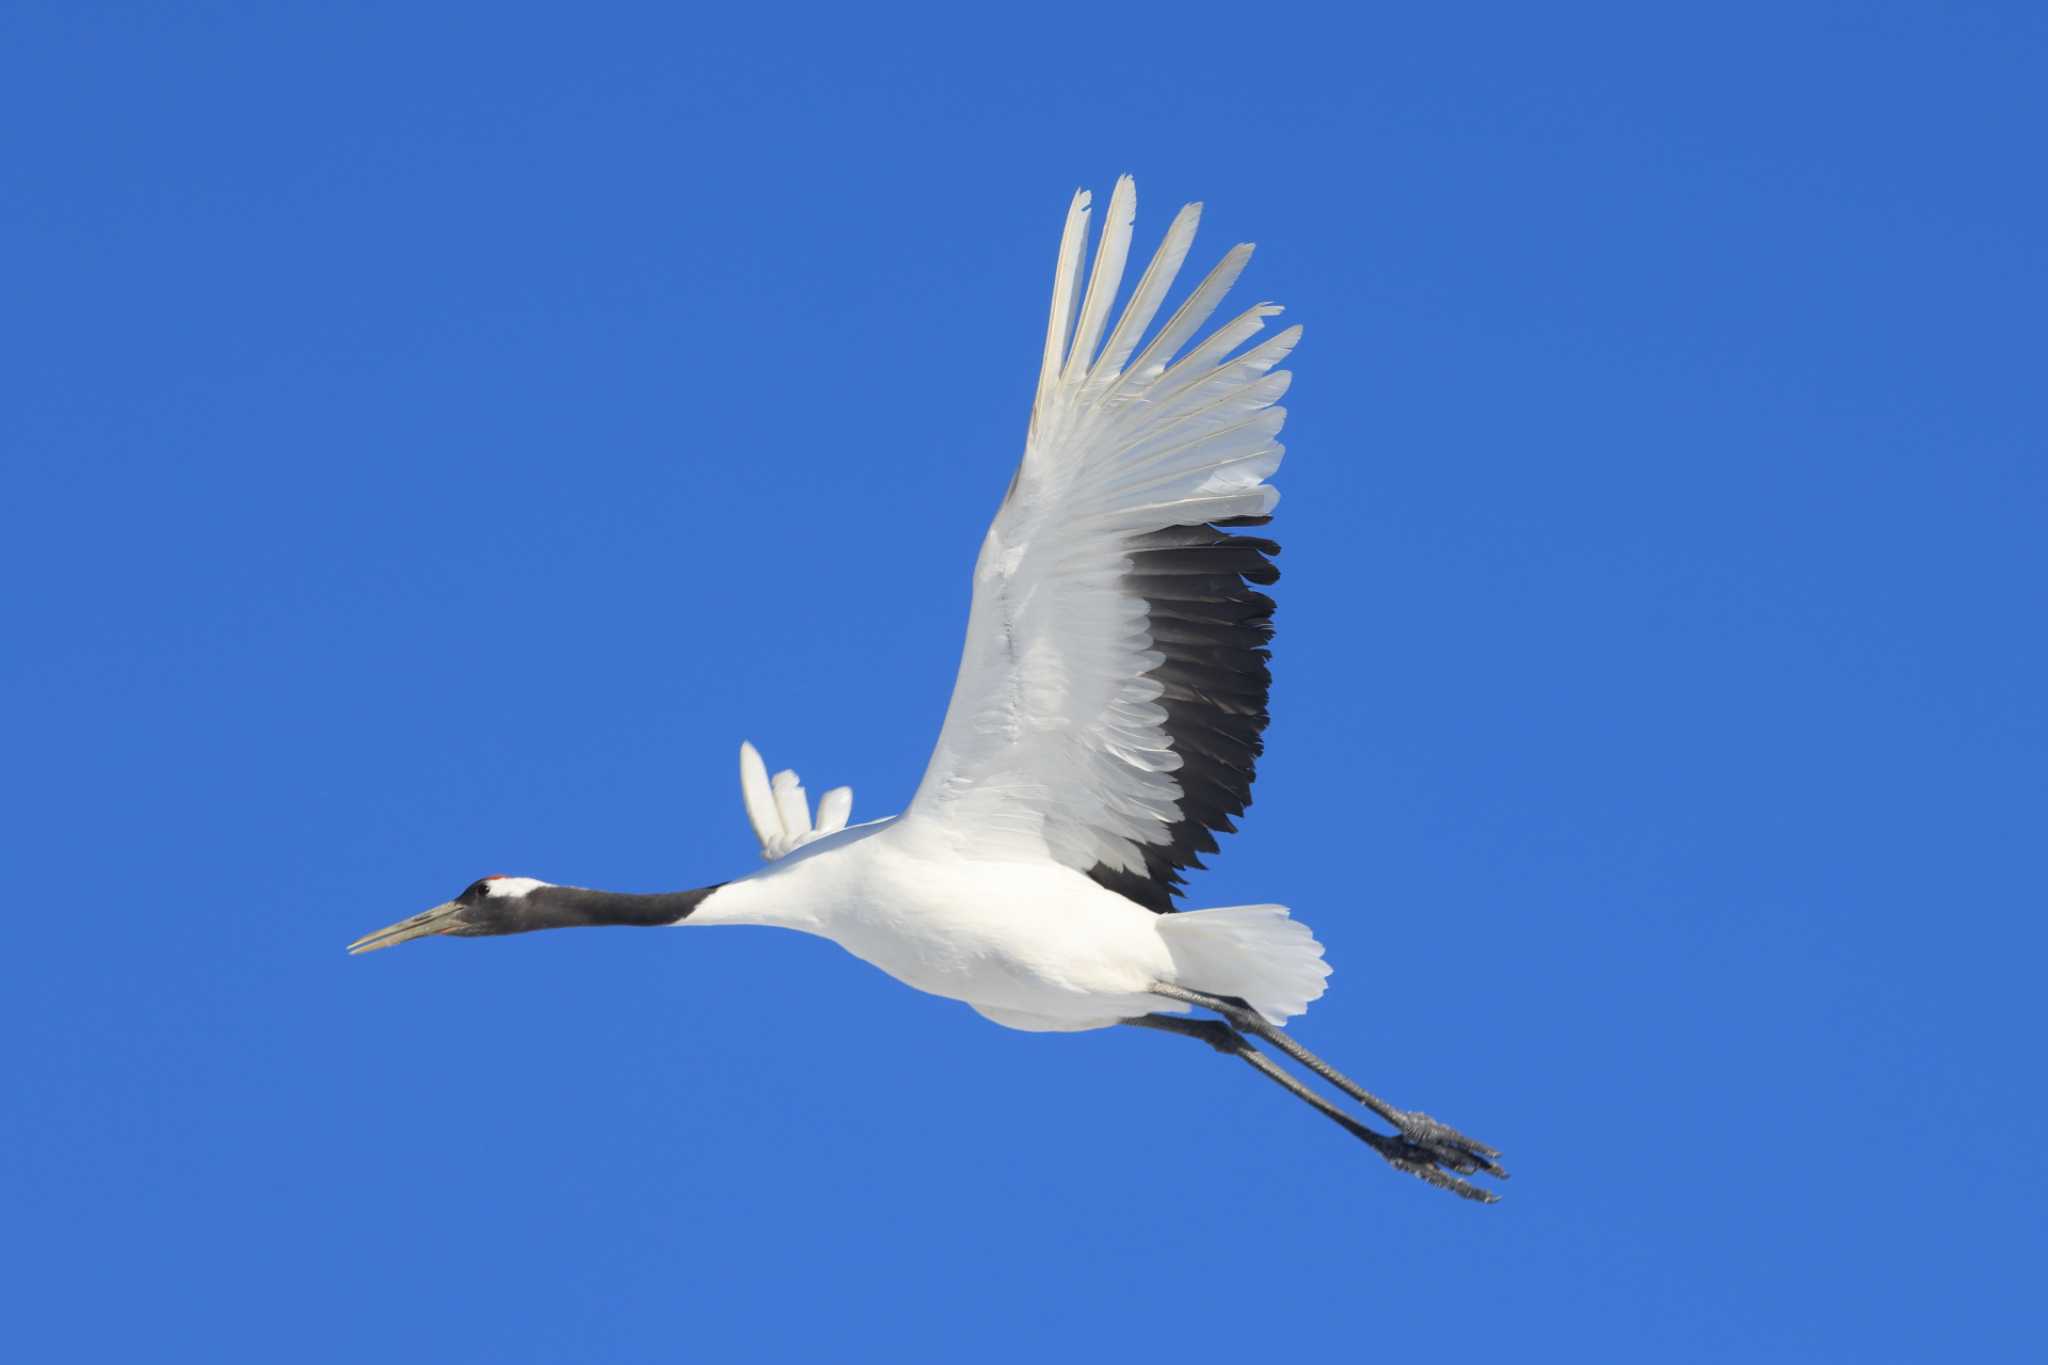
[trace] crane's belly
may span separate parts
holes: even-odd
[[[1037,1031],[1097,1028],[1169,1005],[1147,992],[1153,983],[1172,979],[1173,964],[1152,913],[1104,889],[1083,875],[1053,864],[930,862],[877,849],[870,876],[855,879],[819,920],[818,930],[853,954],[918,990],[968,1003],[1000,1024]]]

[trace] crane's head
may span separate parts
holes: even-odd
[[[495,875],[476,880],[454,899],[362,937],[348,947],[351,954],[360,954],[431,935],[474,936],[508,934],[578,923],[566,906],[556,906],[546,893],[563,890],[532,878]]]

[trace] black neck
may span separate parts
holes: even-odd
[[[514,932],[527,929],[612,925],[669,926],[687,918],[717,887],[708,887],[679,892],[644,894],[620,893],[565,886],[542,886],[514,902],[512,911],[522,922]]]

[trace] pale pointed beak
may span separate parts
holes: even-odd
[[[461,914],[467,908],[459,902],[447,902],[362,937],[350,944],[347,950],[350,954],[360,954],[400,944],[417,938],[449,932],[462,924]]]

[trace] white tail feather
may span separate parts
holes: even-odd
[[[1212,994],[1241,997],[1276,1025],[1300,1013],[1324,993],[1331,969],[1323,959],[1323,949],[1307,925],[1291,918],[1287,907],[1268,904],[1207,909],[1160,916],[1159,931],[1174,961],[1177,985]]]

